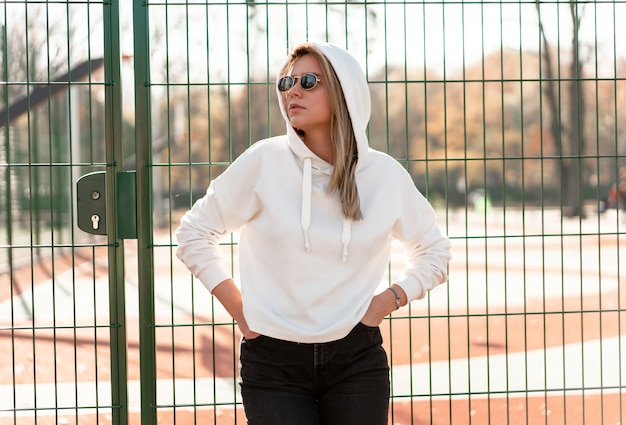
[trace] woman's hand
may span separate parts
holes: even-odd
[[[236,286],[232,279],[226,279],[215,287],[211,293],[217,298],[230,314],[236,322],[244,338],[249,339],[253,339],[259,336],[260,334],[250,330],[243,314],[242,299],[240,291]]]
[[[250,329],[244,319],[243,322],[237,322],[239,328],[243,336],[246,340],[251,340],[256,338],[260,336],[260,334],[251,330]]]
[[[367,326],[374,327],[378,327],[386,316],[397,309],[395,297],[392,291],[386,290],[373,297],[373,298],[367,311],[361,320],[361,323]],[[405,305],[407,301],[406,295],[402,289],[397,285],[393,285],[393,287],[400,297],[401,305]]]

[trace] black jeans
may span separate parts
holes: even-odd
[[[251,340],[242,340],[240,362],[240,382],[245,412],[249,425],[387,425],[390,390],[388,358],[382,344],[382,337],[379,329],[359,324],[346,337],[340,340],[322,344],[302,344],[274,339],[263,335]]]

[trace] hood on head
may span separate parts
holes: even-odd
[[[329,43],[308,42],[308,44],[318,48],[330,62],[341,84],[356,138],[359,155],[359,165],[362,164],[367,154],[369,144],[366,132],[366,128],[369,122],[371,111],[371,104],[370,93],[366,78],[361,67],[355,58],[345,49]],[[276,88],[281,112],[286,123],[289,143],[293,151],[301,158],[312,155],[290,124],[284,102],[283,94]],[[281,71],[290,59],[288,57],[281,67]],[[278,78],[283,77],[279,73]]]

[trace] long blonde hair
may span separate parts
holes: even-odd
[[[292,68],[296,61],[304,55],[311,54],[320,64],[323,73],[322,79],[327,85],[331,110],[331,134],[333,154],[333,169],[329,186],[327,190],[331,192],[337,190],[340,197],[344,217],[354,220],[359,220],[363,218],[360,206],[360,200],[356,183],[355,173],[358,160],[358,151],[357,142],[341,84],[329,60],[315,45],[308,43],[303,43],[292,50],[287,61],[281,71],[281,75],[285,75],[288,70]],[[300,130],[294,129],[298,134],[303,135]]]

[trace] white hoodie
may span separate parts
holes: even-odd
[[[407,266],[396,280],[410,300],[423,298],[429,290],[446,281],[450,244],[438,227],[432,207],[416,188],[409,174],[396,160],[384,153],[369,148],[366,130],[370,115],[370,95],[365,77],[358,63],[347,51],[329,44],[316,44],[331,63],[341,83],[358,143],[358,162],[356,179],[363,219],[358,221],[344,219],[338,194],[326,192],[332,166],[311,152],[290,126],[280,92],[278,96],[282,113],[287,123],[287,134],[257,142],[235,160],[229,168],[212,182],[205,195],[184,216],[176,233],[178,244],[177,255],[200,281],[211,291],[221,282],[231,277],[220,254],[219,241],[227,233],[239,229],[239,275],[244,315],[251,330],[274,338],[303,343],[329,342],[346,336],[364,315],[388,267],[391,241],[396,238],[404,245]]]

